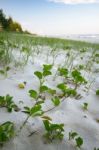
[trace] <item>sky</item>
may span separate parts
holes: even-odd
[[[22,26],[24,30],[26,29],[33,33],[39,34],[42,35],[58,35],[77,34],[99,34],[99,0],[0,0],[0,9],[2,8],[4,12],[7,16],[11,16],[14,20],[19,22]]]

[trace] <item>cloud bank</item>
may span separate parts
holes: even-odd
[[[61,3],[68,4],[82,4],[95,3],[99,3],[99,0],[48,0],[51,2]]]

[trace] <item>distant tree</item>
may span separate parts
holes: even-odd
[[[18,32],[22,32],[22,28],[20,24],[17,22],[13,21],[13,19],[11,17],[7,18],[6,19],[5,13],[4,15],[2,8],[0,11],[0,25],[2,26],[3,30],[12,31]]]
[[[5,14],[4,14],[2,9],[0,9],[0,23],[3,27],[6,31],[7,30],[8,24],[8,22],[5,16]]]
[[[20,24],[16,22],[14,22],[13,25],[14,31],[18,32],[22,32],[22,28]]]
[[[11,17],[9,17],[8,20],[8,30],[13,31],[13,21]]]

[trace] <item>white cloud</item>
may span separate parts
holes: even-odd
[[[94,3],[99,3],[99,0],[48,0],[51,2],[61,3],[68,4],[81,4]]]

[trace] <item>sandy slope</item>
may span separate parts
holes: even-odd
[[[74,150],[76,149],[75,144],[73,141],[68,141],[68,135],[69,131],[76,131],[84,139],[84,143],[82,147],[82,150],[94,150],[94,147],[99,147],[99,123],[95,120],[98,119],[99,121],[99,97],[95,95],[95,92],[96,88],[99,88],[99,78],[97,74],[94,85],[87,95],[87,93],[82,93],[83,97],[79,100],[76,100],[69,98],[65,101],[56,109],[47,114],[52,117],[54,123],[64,123],[65,125],[65,136],[63,141],[59,143],[59,142],[48,144],[45,143],[42,137],[44,130],[43,125],[41,120],[37,118],[33,119],[30,119],[26,126],[18,136],[17,136],[9,142],[5,144],[4,148],[0,148],[0,150]],[[37,78],[32,73],[36,70],[40,70],[43,59],[42,61],[38,59],[37,58],[34,65],[28,64],[23,71],[22,69],[18,70],[10,70],[9,73],[8,77],[5,79],[1,79],[0,82],[0,95],[4,95],[9,94],[13,96],[14,98],[15,103],[21,108],[22,108],[27,105],[32,107],[33,102],[29,96],[27,92],[31,89],[37,89],[38,87],[38,82]],[[6,112],[6,109],[2,108],[0,108],[0,123],[4,122],[9,120],[14,122],[16,126],[16,130],[18,130],[20,126],[27,116],[21,112],[14,112],[10,114]],[[26,88],[22,90],[18,88],[18,83],[22,82],[25,81],[27,82]],[[82,105],[85,101],[86,102],[90,105],[88,107],[88,111],[84,111],[83,112]],[[57,84],[53,84],[49,76],[48,85],[49,85],[53,87]],[[30,137],[28,137],[28,136],[31,132],[37,130],[39,131]],[[53,105],[49,102],[45,104],[47,105],[47,107],[51,107]],[[61,79],[57,79],[56,83],[57,82],[60,82]],[[25,103],[20,103],[18,102],[22,101]],[[43,107],[47,110],[46,106]],[[95,76],[93,73],[93,77]]]

